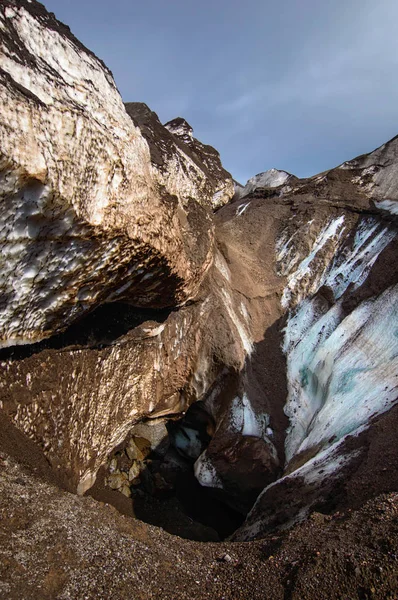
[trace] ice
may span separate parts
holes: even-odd
[[[273,188],[278,187],[284,184],[292,176],[288,172],[272,168],[249,179],[241,193],[241,198],[253,192],[258,188],[266,188],[264,187]]]
[[[314,447],[326,447],[330,439],[337,440],[368,423],[370,418],[387,410],[397,401],[398,345],[398,284],[388,289],[378,298],[363,303],[344,319],[339,302],[307,329],[300,325],[300,319],[305,322],[308,303],[304,304],[295,315],[293,324],[300,337],[294,342],[294,331],[289,331],[289,323],[286,329],[285,348],[287,352],[288,396],[285,411],[290,420],[285,446],[288,461],[296,454]]]
[[[194,473],[196,478],[201,485],[205,487],[219,488],[222,489],[223,487],[222,483],[213,465],[207,455],[206,451],[204,451],[195,463],[194,468]]]
[[[251,403],[247,394],[243,392],[242,397],[236,396],[233,400],[230,413],[231,427],[230,427],[232,431],[241,433],[244,436],[253,436],[265,439],[267,436],[266,431],[269,424],[269,415],[265,413],[257,414],[253,409]]]
[[[340,298],[352,282],[356,288],[360,286],[366,278],[371,268],[379,255],[396,235],[396,232],[387,226],[382,225],[377,219],[372,217],[363,219],[359,224],[351,247],[347,246],[343,251],[336,254],[334,259],[321,282],[331,288],[336,299]]]
[[[252,202],[246,202],[248,203],[240,204],[238,207],[236,211],[236,215],[239,216],[241,216],[247,209],[251,203]]]
[[[178,431],[175,436],[174,444],[177,449],[182,451],[183,454],[188,456],[192,458],[195,458],[199,456],[201,452],[201,448],[202,444],[199,438],[199,432],[193,428],[183,427],[182,430]]]
[[[386,211],[394,215],[398,215],[398,201],[396,200],[390,200],[386,199],[379,201],[375,202],[376,207]]]
[[[226,308],[228,313],[236,328],[243,347],[246,353],[250,355],[253,349],[253,342],[251,338],[244,325],[238,317],[233,307],[231,296],[227,290],[221,287],[221,294]]]
[[[282,299],[282,305],[284,308],[288,308],[290,304],[292,293],[295,292],[300,282],[311,270],[311,265],[318,252],[324,247],[327,242],[342,233],[342,228],[344,221],[344,215],[341,216],[331,221],[328,225],[323,228],[316,238],[310,252],[300,263],[296,270],[288,275],[288,284],[284,291]],[[287,248],[283,248],[282,251],[286,253]]]
[[[231,276],[229,268],[226,261],[223,256],[219,251],[216,251],[214,262],[215,266],[222,275],[228,282],[231,280]]]
[[[277,244],[276,248],[279,274],[287,276],[288,282],[282,297],[282,307],[291,308],[295,301],[299,302],[309,293],[314,294],[321,286],[326,285],[332,290],[335,299],[340,298],[351,283],[358,288],[365,280],[371,268],[380,254],[396,235],[396,231],[389,225],[382,224],[379,220],[373,217],[365,217],[359,222],[354,238],[343,245],[341,241],[343,230],[344,215],[328,223],[317,236],[308,255],[297,265],[297,258],[298,254],[295,250],[295,237],[298,232],[293,233],[289,239],[282,235]],[[331,261],[320,260],[316,265],[314,260],[328,241],[335,239],[335,251]],[[311,288],[305,287],[301,289],[301,284],[309,275],[311,279]]]

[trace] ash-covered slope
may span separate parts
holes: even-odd
[[[291,191],[265,190],[263,196],[260,190],[228,207],[222,226],[223,242],[227,244],[232,240],[235,253],[237,229],[259,233],[255,238],[257,245],[262,236],[261,230],[255,228],[262,211],[274,219],[282,218],[274,228],[273,270],[285,279],[279,301],[284,313],[281,344],[286,363],[285,378],[280,378],[280,385],[287,388],[283,410],[289,421],[284,440],[284,478],[270,485],[262,494],[244,526],[236,535],[236,539],[247,539],[265,532],[267,528],[305,516],[311,506],[326,504],[337,495],[337,479],[345,479],[348,465],[363,455],[367,442],[361,434],[377,415],[389,410],[397,401],[397,339],[395,333],[398,321],[397,306],[398,281],[396,223],[393,207],[396,202],[391,174],[396,168],[397,139],[395,138],[374,152],[309,180],[299,181]],[[277,375],[274,366],[254,353],[245,364],[250,373],[271,369],[272,376]],[[270,425],[278,420],[268,387],[262,389],[260,406],[270,417]],[[382,208],[383,168],[389,183],[389,212]],[[251,398],[253,381],[248,377],[242,385],[241,397]],[[299,480],[302,494],[294,499],[295,508],[291,511],[290,489],[296,491]],[[362,440],[354,449],[347,439],[351,434]],[[286,506],[279,495],[279,488],[286,490]],[[244,233],[238,244],[244,247]],[[233,211],[242,224],[237,224]]]
[[[366,522],[382,507],[386,517],[375,529],[385,545],[363,554],[363,560],[390,566],[394,543],[386,532],[396,513],[387,499],[375,500],[377,494],[398,491],[395,442],[398,365],[398,263],[397,259],[398,139],[329,171],[301,180],[279,170],[257,177],[228,204],[212,212],[233,195],[233,180],[222,168],[217,151],[194,140],[190,126],[181,118],[163,125],[144,103],[122,103],[109,71],[37,2],[7,0],[0,6],[4,111],[0,120],[2,163],[3,243],[0,369],[0,408],[3,427],[18,427],[2,441],[2,452],[30,465],[28,474],[8,458],[0,481],[7,523],[5,535],[18,529],[25,500],[32,507],[26,518],[36,540],[64,524],[74,541],[62,547],[70,571],[53,561],[54,573],[47,578],[51,555],[37,562],[37,548],[29,548],[27,576],[12,560],[8,567],[18,575],[3,588],[10,597],[36,597],[27,582],[36,563],[35,583],[50,597],[67,597],[80,588],[91,598],[100,588],[121,598],[130,584],[138,585],[131,568],[147,552],[145,565],[161,564],[158,580],[168,585],[169,546],[179,549],[178,583],[162,597],[184,598],[190,576],[199,587],[196,597],[239,597],[235,587],[228,591],[219,583],[231,580],[242,589],[241,597],[262,597],[256,571],[272,597],[315,597],[307,578],[315,548],[310,535],[342,535],[349,552],[359,544],[341,533],[338,512],[359,509],[350,527],[361,526],[361,541],[366,540]],[[212,540],[225,537],[232,530],[202,521],[203,514],[190,515],[189,502],[206,498],[206,510],[235,515],[234,540],[267,539],[267,543],[202,547],[168,538],[164,532],[125,519],[93,501],[66,495],[36,480],[28,457],[33,439],[57,475],[51,483],[114,503],[126,514],[169,510],[167,523],[182,519],[178,534]],[[112,549],[112,586],[90,565],[73,511],[77,512],[88,540],[103,564],[107,543]],[[148,543],[141,552],[127,550],[129,568],[119,586],[113,579],[122,562],[113,556],[119,538],[110,532],[114,525],[128,547],[142,535]],[[386,586],[356,559],[362,589],[392,594],[397,581],[390,573]],[[355,596],[356,585],[346,587],[335,563],[333,543],[327,551],[329,580],[338,581],[340,595]],[[159,597],[162,583],[139,583],[142,597]],[[13,522],[11,498],[16,485],[27,486],[18,501],[17,517]],[[18,554],[28,540],[24,533],[12,537],[11,553]],[[202,571],[187,566],[199,550]],[[318,516],[298,527],[314,510],[335,516]],[[106,520],[100,539],[91,524]],[[310,541],[311,550],[301,563],[300,554]],[[13,454],[13,438],[23,454]],[[279,530],[296,526],[286,537]],[[38,468],[43,477],[52,478],[46,469]]]
[[[337,600],[342,597],[360,598],[366,594],[377,600],[395,597],[398,585],[396,563],[398,548],[398,494],[388,494],[369,502],[358,510],[335,513],[328,517],[316,511],[306,522],[287,533],[268,535],[262,541],[247,543],[200,543],[170,535],[161,529],[119,514],[112,506],[95,501],[89,497],[80,498],[57,488],[45,461],[41,461],[38,451],[10,430],[8,438],[0,429],[1,470],[0,475],[0,509],[2,519],[0,533],[0,590],[4,598],[36,600],[46,598],[98,599],[101,595],[114,598],[150,598],[168,600],[213,600],[220,597],[230,600],[262,599],[285,600],[287,596],[295,600]]]

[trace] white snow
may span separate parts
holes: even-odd
[[[231,279],[231,274],[229,268],[225,259],[221,253],[217,250],[216,251],[214,262],[215,266],[224,278],[229,282]]]
[[[321,285],[325,284],[332,289],[336,299],[340,298],[351,283],[358,288],[365,280],[369,272],[379,255],[396,235],[395,231],[387,226],[382,225],[377,219],[372,217],[364,218],[358,225],[353,242],[351,246],[346,246],[342,251],[336,252],[335,256],[320,283]]]
[[[251,403],[246,393],[243,393],[242,397],[236,396],[232,403],[230,414],[231,425],[230,430],[241,433],[244,436],[253,436],[263,438],[266,436],[266,430],[269,424],[269,415],[263,413],[260,415],[255,413],[251,405]]]
[[[328,223],[317,236],[308,255],[298,264],[298,254],[295,250],[297,231],[287,239],[284,233],[278,241],[276,247],[279,274],[287,276],[287,285],[283,293],[281,303],[284,308],[290,308],[304,299],[308,294],[313,294],[323,285],[327,285],[333,292],[335,300],[340,298],[351,283],[358,288],[365,280],[369,272],[379,255],[396,235],[394,229],[387,225],[381,224],[379,220],[373,217],[364,217],[359,223],[352,241],[342,242],[344,215]],[[314,260],[329,240],[333,240],[335,245],[331,247],[332,256],[329,260],[323,259],[314,264]]]
[[[315,273],[311,269],[311,264],[319,252],[325,245],[330,240],[335,238],[342,233],[342,228],[344,221],[344,214],[333,220],[320,231],[313,244],[310,252],[300,263],[295,271],[288,275],[288,279],[287,286],[284,291],[281,302],[284,308],[288,308],[293,295],[302,279],[310,273],[311,273],[313,280]],[[284,256],[287,252],[287,247],[285,244],[279,251],[279,256]],[[288,243],[291,243],[293,236],[291,237]]]
[[[249,202],[241,204],[240,204],[236,210],[236,216],[241,216],[247,209],[251,203],[250,200]]]
[[[223,301],[228,313],[236,328],[242,345],[246,353],[250,355],[253,349],[253,342],[245,326],[241,321],[237,315],[233,307],[231,297],[229,293],[225,288],[221,288],[221,293]]]
[[[376,201],[375,203],[376,207],[383,210],[389,212],[394,215],[398,215],[398,201],[396,200],[392,200],[384,199],[386,200]]]
[[[287,182],[291,175],[285,171],[272,168],[253,177],[249,179],[240,195],[242,197],[243,197],[251,193],[257,189],[266,187],[271,188],[279,187],[280,186]]]
[[[292,323],[292,330],[289,322],[286,329],[285,348],[287,355],[288,395],[285,411],[290,420],[285,446],[287,461],[300,452],[316,446],[327,446],[330,439],[337,440],[368,423],[370,418],[387,410],[397,401],[398,343],[398,284],[388,289],[378,298],[363,303],[344,319],[339,302],[307,329],[307,319],[308,301],[299,308]]]
[[[194,473],[196,478],[201,485],[205,487],[219,488],[222,489],[223,487],[222,483],[213,465],[207,455],[205,450],[197,460],[194,465]]]

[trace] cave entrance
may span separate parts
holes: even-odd
[[[123,302],[114,302],[101,305],[71,324],[62,332],[36,343],[12,346],[12,347],[0,349],[0,360],[21,360],[47,349],[57,349],[78,347],[101,348],[111,345],[119,338],[123,336],[133,329],[147,321],[154,321],[160,324],[166,321],[173,309],[157,309],[139,308]]]
[[[136,424],[128,441],[109,458],[105,480],[105,485],[127,496],[131,501],[135,517],[149,524],[160,527],[170,533],[183,538],[205,542],[226,540],[244,521],[248,511],[237,508],[229,496],[222,490],[202,486],[195,477],[194,468],[196,458],[205,448],[210,438],[203,435],[200,441],[195,434],[198,430],[185,428],[185,441],[182,424],[186,423],[186,416],[164,419],[154,419]]]

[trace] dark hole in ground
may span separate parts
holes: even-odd
[[[142,483],[139,488],[133,489],[132,495],[136,517],[147,523],[161,527],[170,533],[188,539],[206,542],[223,540],[230,535],[243,523],[245,516],[232,508],[224,501],[218,497],[217,490],[201,486],[195,477],[193,470],[193,463],[186,462],[179,472],[167,480],[162,461],[154,459],[140,476]],[[162,490],[156,489],[153,483],[157,473],[162,473],[167,483],[172,482],[169,489]],[[173,450],[169,450],[165,461],[169,461],[175,458],[181,462],[180,458],[175,457]]]
[[[134,515],[142,521],[162,528],[172,534],[188,539],[200,541],[220,541],[231,535],[244,521],[248,510],[253,503],[246,493],[244,499],[230,491],[202,486],[195,476],[194,467],[197,460],[208,447],[214,432],[214,421],[201,401],[192,404],[182,418],[174,417],[137,424],[133,429],[126,444],[115,452],[109,462],[108,486],[126,491],[125,485],[130,490]]]
[[[149,309],[137,308],[125,303],[117,302],[102,305],[72,324],[63,332],[36,343],[9,347],[0,350],[0,360],[20,360],[47,349],[59,349],[75,346],[79,347],[102,348],[108,346],[132,329],[147,321],[155,321],[159,323],[165,322],[173,310],[169,309]]]

